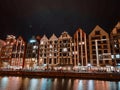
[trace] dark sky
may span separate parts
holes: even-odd
[[[27,40],[33,35],[41,35],[45,34],[49,37],[54,33],[58,36],[64,31],[66,31],[72,36],[75,31],[79,28],[81,28],[88,34],[91,32],[96,25],[99,25],[109,33],[116,23],[120,20],[120,0],[0,0],[0,37],[1,39],[5,38],[7,34],[12,34],[17,36],[21,35],[22,36]]]

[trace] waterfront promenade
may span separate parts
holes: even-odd
[[[15,76],[30,77],[52,77],[56,78],[54,77],[67,78],[73,78],[88,79],[92,79],[107,80],[111,80],[120,81],[120,72],[111,72],[97,71],[61,71],[47,70],[37,71],[39,70],[34,71],[30,70],[3,70],[5,71],[1,70],[0,73],[1,76]]]

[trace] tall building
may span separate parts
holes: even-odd
[[[110,42],[108,33],[99,26],[97,25],[89,35],[89,44],[90,54],[90,58],[91,64],[95,66],[99,66],[112,65],[111,53]]]
[[[115,26],[110,34],[111,40],[111,47],[112,55],[112,59],[114,63],[114,65],[119,65],[120,63],[120,22],[118,22],[116,26]]]
[[[36,39],[34,35],[29,41],[27,44],[26,49],[26,53],[25,57],[24,68],[31,69],[33,69],[37,68],[39,60],[38,59],[38,48],[39,44]]]
[[[48,39],[46,35],[45,35],[41,38],[39,48],[39,66],[41,66],[45,65],[43,66],[48,65],[49,61],[48,63],[48,56],[49,58],[48,53]]]
[[[75,66],[78,65],[85,66],[88,64],[88,60],[87,56],[88,58],[87,51],[87,47],[86,34],[83,30],[79,28],[75,33],[74,36],[74,40],[73,41],[74,45],[74,49],[73,56],[74,64]]]
[[[1,54],[2,46],[3,48],[6,44],[6,42],[5,41],[0,39],[0,56],[1,58]],[[1,63],[2,60],[0,58],[0,67],[2,67],[2,61]]]
[[[1,51],[2,47],[6,45],[6,42],[5,41],[0,39],[0,54],[1,56]]]
[[[58,64],[58,39],[54,33],[49,39],[48,44],[48,64],[52,66],[54,66]]]
[[[12,50],[13,46],[16,41],[16,37],[13,35],[7,35],[7,37],[5,41],[6,42],[6,46],[5,44],[1,49],[1,53],[0,57],[1,63],[2,66],[0,67],[7,68],[11,68],[11,64],[12,54]]]
[[[68,33],[64,31],[60,36],[58,39],[58,62],[60,66],[71,66],[72,65],[73,67],[74,62],[73,64],[72,53],[72,38]]]
[[[15,69],[22,69],[24,65],[24,61],[25,49],[25,43],[22,37],[20,35],[16,40],[16,41],[13,46],[12,51],[12,56],[11,63],[11,67]]]

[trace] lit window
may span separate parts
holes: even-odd
[[[43,44],[43,41],[41,41],[41,44]]]
[[[38,46],[33,46],[33,49],[38,49]]]
[[[53,54],[49,54],[50,58],[52,55]]]
[[[116,58],[120,58],[120,55],[118,54],[117,53]]]
[[[50,48],[52,48],[52,45],[50,45]]]
[[[64,49],[61,51],[66,52],[68,51],[67,48],[62,48]]]

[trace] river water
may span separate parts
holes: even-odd
[[[1,76],[0,77],[0,90],[120,90],[120,81],[110,81],[94,80],[83,80],[79,79],[67,78],[34,78],[22,77],[4,76],[5,77]]]

